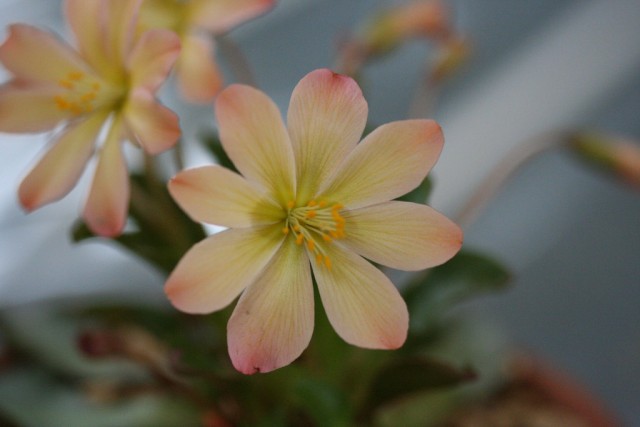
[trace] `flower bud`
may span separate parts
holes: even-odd
[[[570,136],[570,146],[579,157],[592,165],[597,167],[601,170],[613,175],[624,182],[640,190],[640,144],[622,138],[591,132],[578,132]]]

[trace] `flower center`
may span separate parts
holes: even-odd
[[[60,86],[64,91],[54,97],[54,101],[58,109],[64,111],[69,111],[76,115],[93,111],[95,107],[94,102],[97,98],[101,88],[101,84],[94,79],[88,78],[82,71],[73,71],[68,73],[65,77],[58,82],[58,86]]]
[[[312,200],[305,206],[296,207],[295,201],[290,201],[287,205],[287,216],[283,230],[284,235],[292,232],[296,239],[296,243],[299,245],[305,244],[308,250],[315,255],[318,264],[322,264],[331,269],[331,261],[329,257],[323,249],[322,244],[317,244],[321,240],[328,243],[335,239],[339,239],[345,237],[345,219],[340,215],[340,211],[344,207],[338,203],[330,205],[324,201],[317,202]]]

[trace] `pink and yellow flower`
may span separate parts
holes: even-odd
[[[238,25],[267,11],[273,7],[275,0],[145,0],[141,11],[140,28],[145,31],[151,28],[161,28],[170,29],[180,36],[182,44],[182,51],[175,68],[181,92],[187,101],[205,103],[211,101],[222,87],[222,76],[214,59],[215,46],[211,36],[225,33]]]
[[[30,211],[63,197],[74,187],[92,155],[103,131],[106,135],[98,154],[98,163],[84,211],[84,219],[92,230],[100,235],[111,236],[119,234],[125,223],[129,197],[128,175],[121,144],[126,138],[150,154],[155,154],[174,146],[180,134],[177,116],[155,100],[155,93],[166,77],[179,52],[179,39],[167,30],[150,31],[134,39],[134,27],[141,0],[67,0],[65,4],[67,18],[76,37],[77,51],[48,33],[27,25],[16,24],[9,27],[9,36],[0,49],[0,61],[14,77],[0,88],[0,131],[22,133],[41,132],[55,129],[52,145],[20,185],[19,198],[25,209]]]
[[[243,373],[267,372],[291,363],[309,345],[314,321],[313,271],[325,310],[334,329],[348,343],[366,348],[389,349],[399,348],[407,338],[408,310],[397,289],[383,273],[363,258],[401,270],[419,270],[445,262],[460,249],[462,236],[460,228],[429,206],[392,200],[419,186],[439,156],[444,141],[439,126],[431,120],[396,121],[377,128],[359,143],[367,119],[368,107],[357,84],[351,78],[319,69],[302,78],[291,96],[286,126],[275,104],[263,93],[248,86],[232,85],[219,94],[215,105],[222,145],[242,176],[219,166],[200,167],[179,173],[169,182],[170,193],[194,220],[230,227],[198,243],[184,256],[166,282],[166,293],[176,308],[189,313],[207,313],[222,309],[242,294],[228,324],[228,349],[234,366]]]

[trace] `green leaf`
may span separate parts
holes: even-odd
[[[446,312],[455,305],[471,298],[485,294],[504,290],[507,286],[511,274],[498,262],[482,254],[463,250],[448,262],[426,272],[426,276],[417,277],[407,288],[404,294],[411,314],[411,333],[423,333],[435,325]]]
[[[371,417],[377,408],[415,394],[430,391],[436,391],[457,386],[475,379],[477,374],[468,367],[460,369],[450,365],[442,361],[427,357],[419,357],[417,358],[409,358],[394,362],[381,369],[371,383],[369,397],[365,406],[365,418]]]
[[[202,226],[192,221],[179,207],[170,196],[164,183],[155,180],[144,175],[131,174],[131,201],[129,211],[129,218],[136,227],[135,231],[123,234],[111,239],[166,273],[170,272],[182,256],[192,245],[206,237]],[[97,236],[90,230],[84,222],[79,221],[72,227],[72,241],[79,242]]]
[[[27,427],[84,427],[88,426],[97,427],[129,426],[152,427],[184,427],[200,425],[198,412],[190,405],[174,396],[164,395],[145,394],[107,403],[102,403],[91,400],[79,387],[62,384],[53,377],[36,368],[16,369],[3,373],[3,379],[0,383],[0,411],[19,425]]]
[[[396,199],[396,200],[403,201],[412,202],[416,203],[423,204],[427,203],[428,199],[433,187],[432,179],[428,176],[427,176],[420,185],[410,192]]]
[[[320,426],[343,427],[348,427],[351,425],[349,408],[346,403],[348,401],[343,391],[325,382],[306,377],[302,377],[297,380],[292,391],[295,393],[296,406],[300,407],[311,419],[315,421],[315,425]]]
[[[220,165],[235,172],[238,172],[235,166],[225,151],[222,145],[218,135],[216,132],[212,131],[202,136],[202,140],[206,148],[215,156],[218,161]]]

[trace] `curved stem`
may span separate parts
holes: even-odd
[[[455,216],[453,220],[462,227],[466,227],[476,219],[479,214],[509,181],[516,172],[523,166],[539,155],[549,150],[561,147],[568,143],[567,132],[563,131],[551,131],[537,135],[530,140],[513,148],[494,168],[476,188],[472,195]]]

